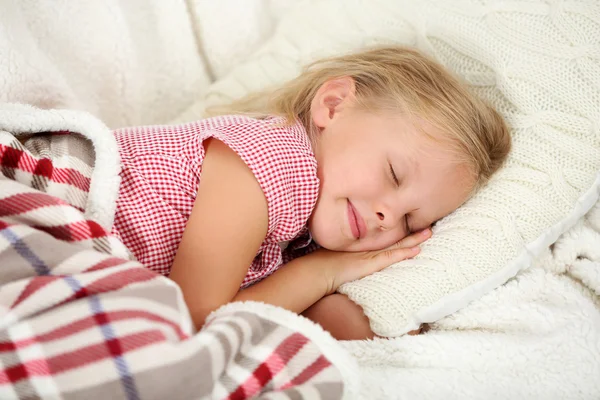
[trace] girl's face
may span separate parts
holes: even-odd
[[[429,227],[432,223],[454,211],[467,199],[474,182],[466,167],[459,165],[441,143],[435,143],[402,117],[364,112],[351,107],[351,96],[337,96],[340,88],[334,85],[331,95],[337,99],[327,99],[327,90],[323,94],[322,109],[319,109],[319,94],[314,98],[312,111],[313,121],[320,131],[314,144],[321,187],[319,198],[308,224],[313,239],[324,248],[339,251],[366,251],[386,248],[413,232]]]

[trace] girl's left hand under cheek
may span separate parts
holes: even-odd
[[[397,243],[392,246],[395,248],[411,248],[417,246],[421,244],[427,240],[432,236],[432,232],[430,228],[423,229],[424,230],[410,234],[402,239]]]

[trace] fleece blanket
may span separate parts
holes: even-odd
[[[160,0],[111,0],[96,2],[74,3],[68,0],[60,0],[48,2],[33,0],[0,0],[0,102],[14,102],[31,104],[41,108],[68,108],[88,111],[113,128],[128,125],[159,123],[173,117],[198,96],[210,84],[211,78],[203,57],[197,48],[194,24],[186,1],[165,2]]]
[[[30,107],[3,106],[0,112],[0,399],[60,398],[65,399],[184,399],[195,398],[218,399],[335,399],[348,398],[356,391],[357,375],[353,361],[328,334],[312,323],[284,310],[258,303],[230,304],[213,313],[202,330],[195,332],[178,287],[167,279],[151,272],[130,258],[124,245],[109,234],[110,212],[103,191],[117,190],[118,152],[110,152],[116,144],[109,130],[92,117],[78,112],[37,110]]]
[[[55,108],[84,110],[99,118],[111,128],[136,125],[163,123],[175,117],[204,94],[212,81],[224,76],[236,65],[258,49],[273,32],[281,15],[296,3],[285,0],[236,0],[216,1],[194,0],[178,1],[148,0],[109,0],[74,4],[69,0],[42,2],[35,0],[0,0],[0,101],[25,103],[48,109]]]

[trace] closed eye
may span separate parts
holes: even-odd
[[[389,167],[391,175],[392,178],[396,186],[399,186],[399,181],[393,167],[391,164],[392,163],[389,163]]]

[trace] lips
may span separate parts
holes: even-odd
[[[367,231],[365,222],[364,221],[360,214],[352,204],[349,199],[348,202],[347,210],[349,225],[352,232],[353,236],[357,239],[363,238],[366,234]]]

